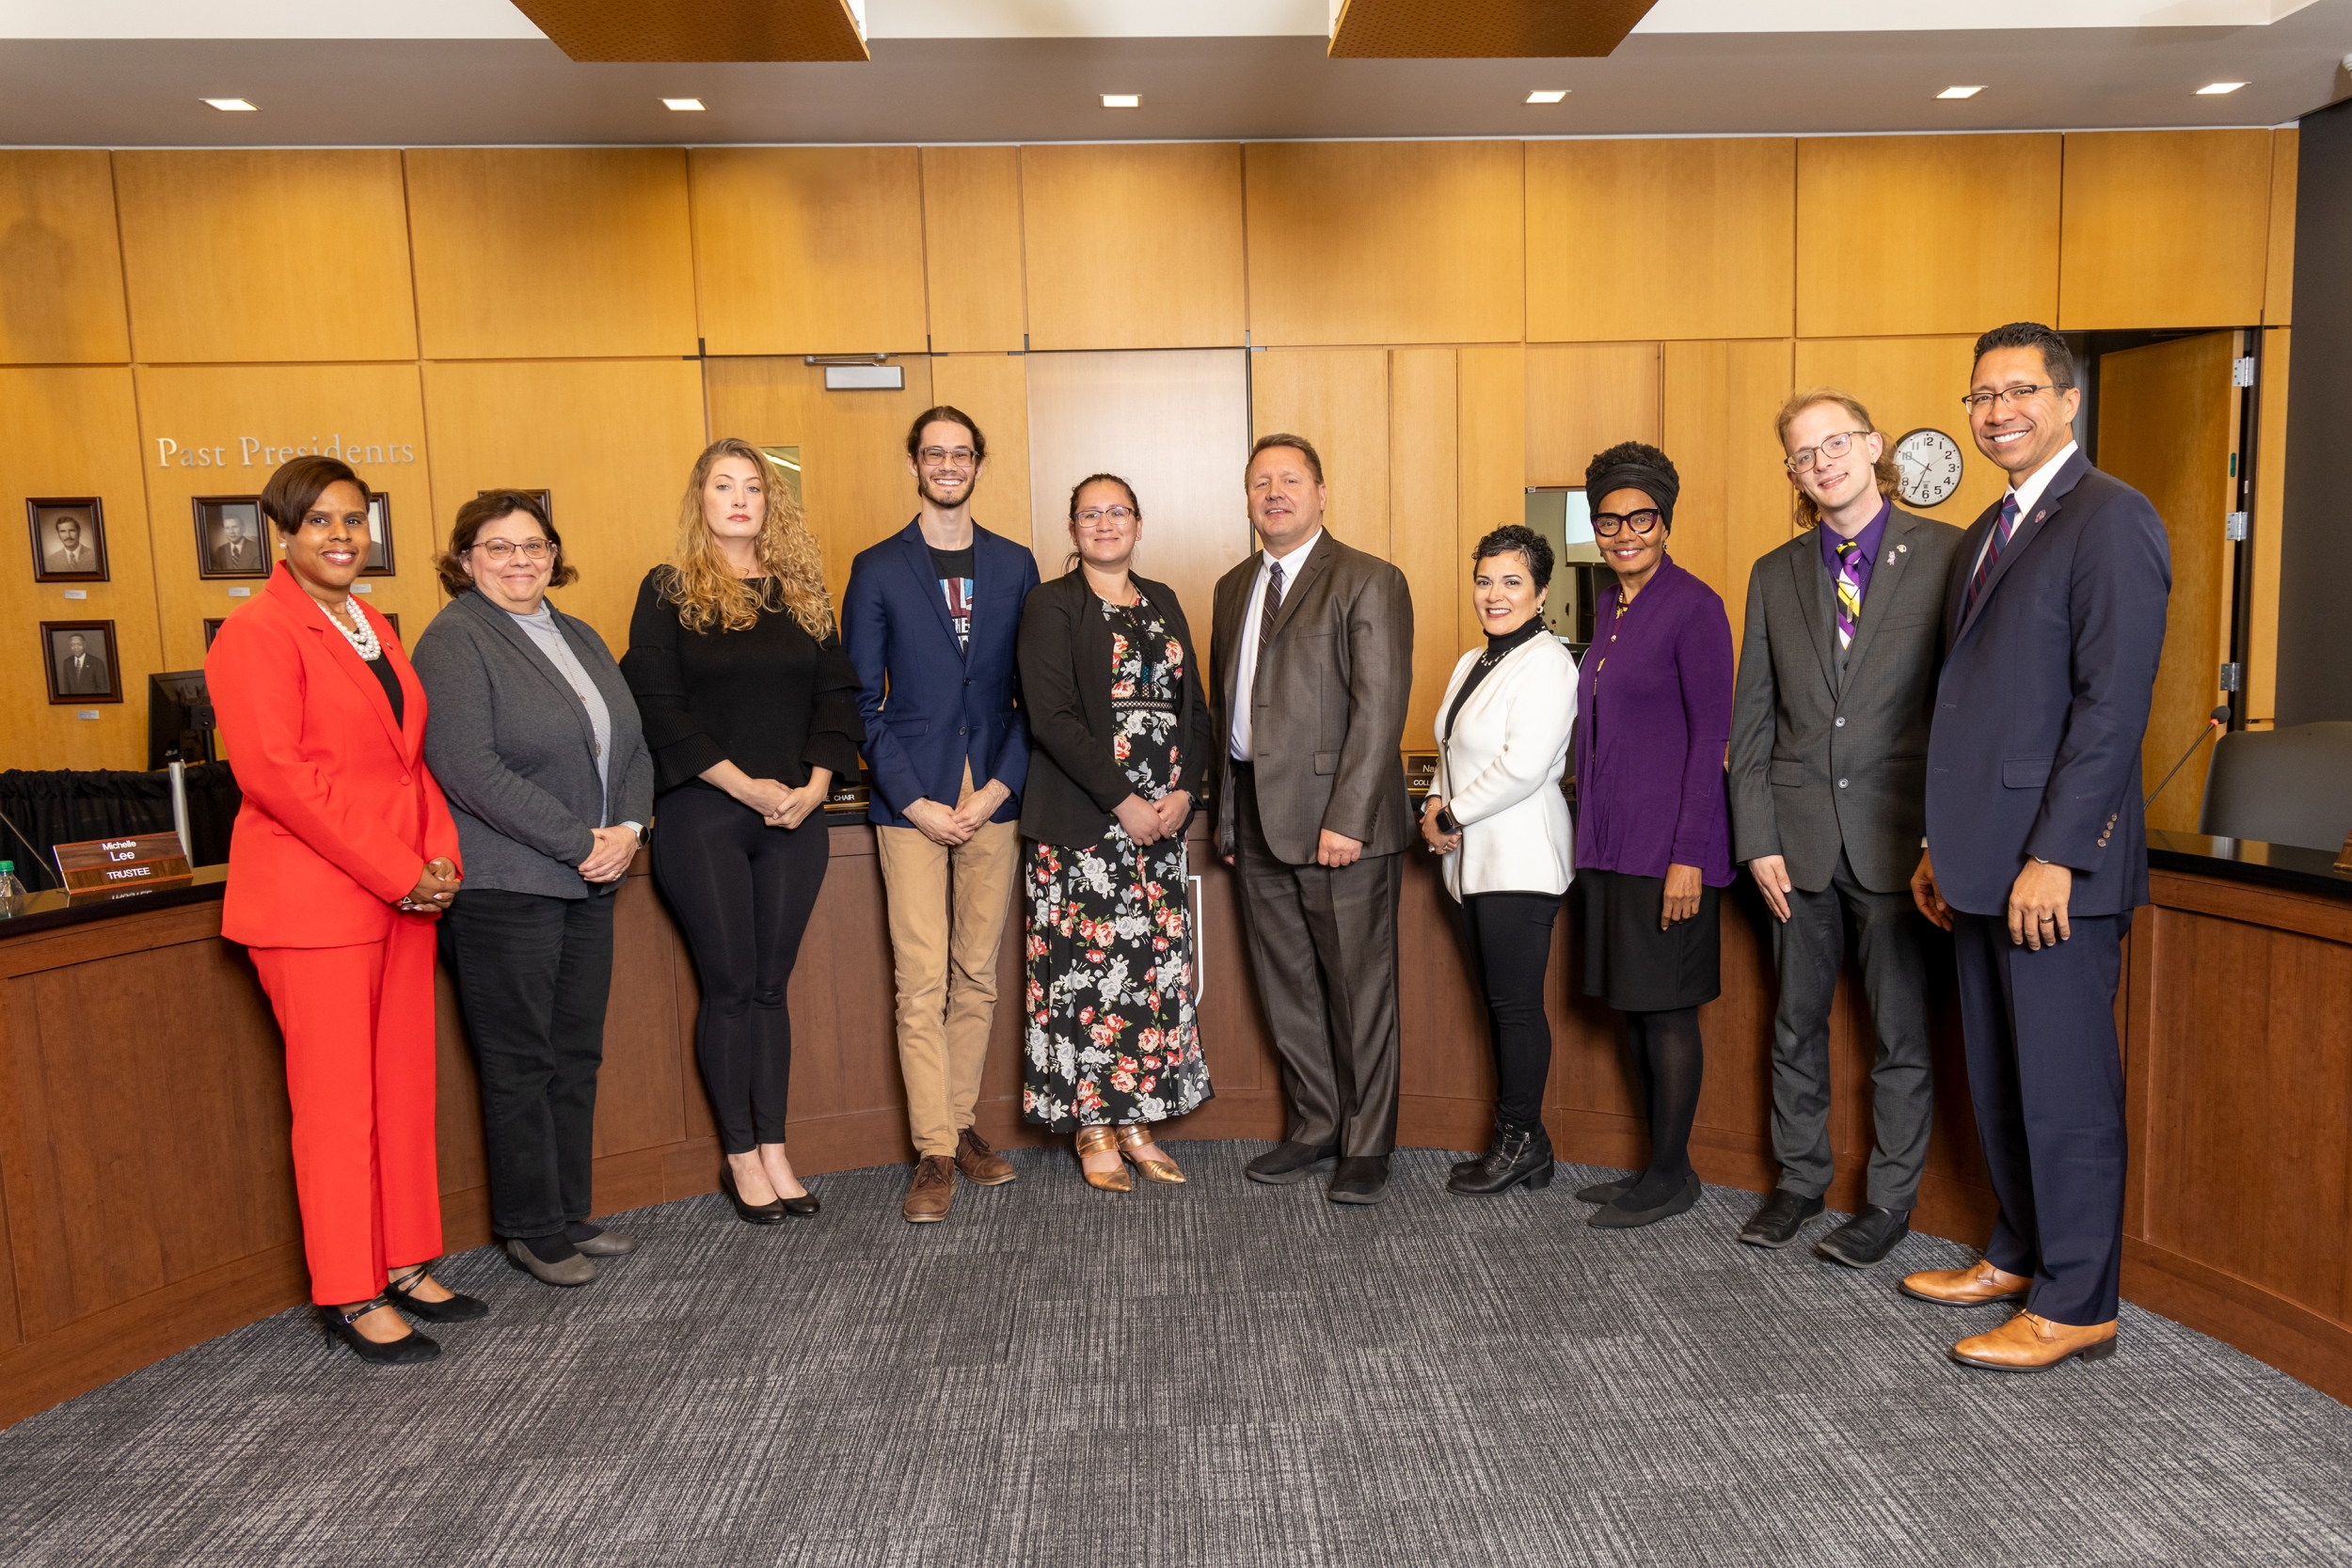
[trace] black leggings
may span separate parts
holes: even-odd
[[[1499,1122],[1524,1129],[1538,1123],[1553,1045],[1545,1002],[1545,989],[1556,917],[1562,902],[1560,895],[1527,892],[1496,892],[1468,895],[1460,905],[1461,927],[1470,962],[1485,997],[1497,1071]]]
[[[724,1153],[749,1153],[756,1145],[785,1143],[791,1043],[787,985],[828,865],[828,830],[821,809],[792,830],[767,827],[758,814],[714,789],[688,786],[669,791],[657,800],[652,875],[683,930],[695,963],[702,994],[696,1035],[697,1058]]]

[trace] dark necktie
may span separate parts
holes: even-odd
[[[1970,612],[1992,573],[2003,548],[2014,531],[2020,512],[2013,493],[2005,497],[2000,509],[1999,517],[1980,562],[1971,579],[1963,608],[1963,617]]]
[[[1281,603],[1284,582],[1283,570],[1280,562],[1270,562],[1270,573],[1262,607],[1258,634],[1256,662],[1253,666],[1253,683],[1256,671],[1262,668],[1270,641],[1271,631]]]

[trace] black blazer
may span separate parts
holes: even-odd
[[[1070,848],[1098,843],[1111,831],[1117,804],[1135,792],[1110,747],[1116,722],[1112,696],[1112,632],[1080,567],[1038,587],[1027,596],[1018,638],[1019,673],[1032,747],[1020,822],[1024,836]],[[1177,596],[1167,585],[1135,576],[1132,582],[1162,615],[1183,648],[1184,676],[1178,711],[1179,788],[1186,790],[1199,810],[1212,745],[1209,710],[1200,679],[1199,655]]]

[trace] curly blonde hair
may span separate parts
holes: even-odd
[[[1881,434],[1867,408],[1854,397],[1837,388],[1824,387],[1797,391],[1786,402],[1776,417],[1776,434],[1785,447],[1788,426],[1804,410],[1821,404],[1840,404],[1865,434]],[[1900,499],[1900,472],[1890,440],[1872,468],[1877,486],[1883,497]],[[1799,533],[1820,524],[1820,507],[1800,485],[1792,483],[1792,524]]]
[[[740,438],[725,437],[713,442],[699,457],[691,473],[680,506],[676,543],[665,571],[662,594],[677,607],[681,624],[691,630],[748,630],[755,625],[758,614],[780,597],[783,607],[810,637],[821,639],[834,629],[834,618],[823,577],[821,548],[809,530],[798,499],[775,472],[773,464],[758,448]],[[739,576],[716,545],[706,523],[703,497],[711,468],[726,456],[747,460],[762,477],[767,514],[755,546],[767,583],[759,590]]]

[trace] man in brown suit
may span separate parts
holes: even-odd
[[[1256,442],[1246,475],[1248,509],[1263,548],[1224,575],[1215,589],[1212,655],[1216,847],[1237,872],[1251,964],[1281,1062],[1287,1114],[1286,1139],[1247,1167],[1253,1180],[1295,1183],[1337,1158],[1328,1196],[1333,1202],[1375,1203],[1384,1194],[1397,1122],[1399,1037],[1396,926],[1404,851],[1414,833],[1400,756],[1411,680],[1412,609],[1406,581],[1395,566],[1342,543],[1322,529],[1327,496],[1319,455],[1305,438],[1273,434]]]

